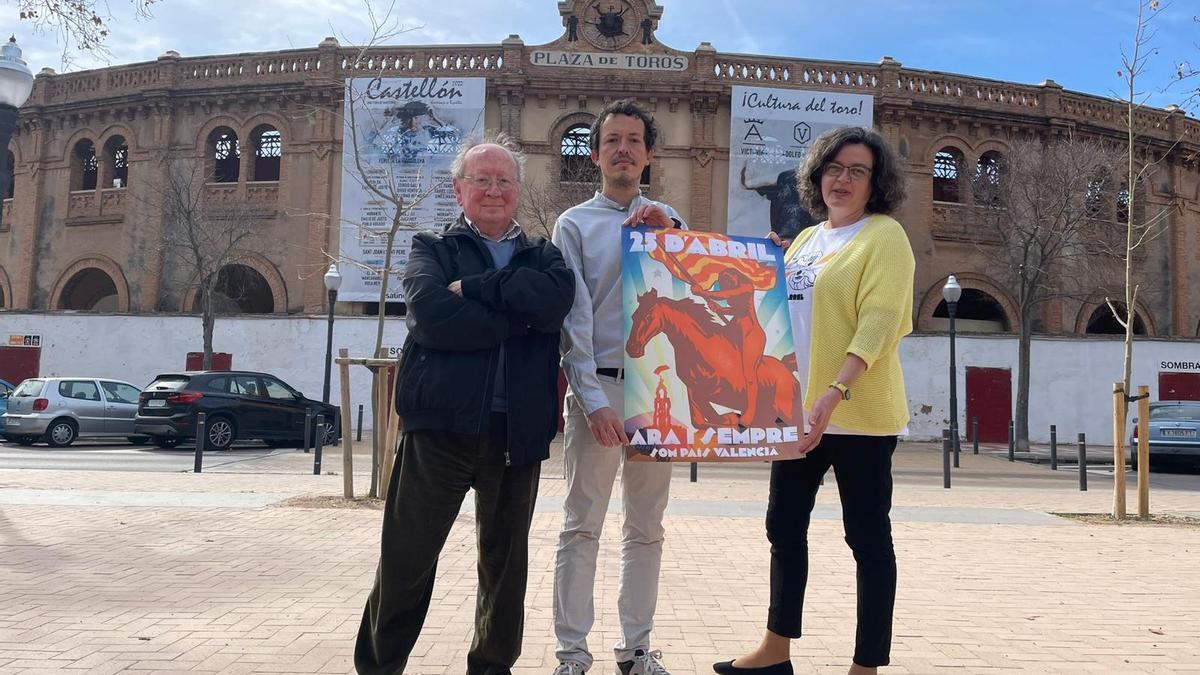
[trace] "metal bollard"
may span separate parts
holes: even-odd
[[[973,451],[974,456],[979,454],[978,416],[972,416],[972,429]]]
[[[690,482],[697,482],[698,478],[698,462],[690,462]]]
[[[305,418],[303,442],[303,451],[306,453],[310,452],[312,439],[312,427],[314,414],[312,409],[306,409]]]
[[[1057,451],[1057,438],[1056,425],[1051,424],[1050,427],[1050,466],[1051,470],[1057,470],[1058,466]]]
[[[1008,461],[1015,461],[1015,422],[1011,419],[1008,424]]]
[[[959,431],[957,426],[952,426],[951,429],[952,436],[951,438],[952,446],[953,468],[960,468],[960,452],[961,440],[959,437]]]
[[[943,487],[947,489],[951,488],[950,463],[951,448],[952,446],[951,431],[948,429],[943,429],[942,440]]]
[[[323,448],[326,431],[326,424],[323,413],[316,416],[316,426],[317,436],[315,440],[314,469],[313,470],[314,475],[320,475],[321,471],[322,448]]]
[[[363,420],[364,408],[363,404],[359,404],[358,409],[357,427],[356,436],[356,442],[362,442],[362,434]]]
[[[194,473],[202,473],[203,452],[206,442],[206,413],[202,412],[198,412],[196,426],[196,436],[194,466]]]
[[[1085,433],[1081,432],[1078,435],[1078,459],[1079,487],[1080,491],[1087,491],[1086,456],[1086,440]]]

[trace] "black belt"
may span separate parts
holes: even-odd
[[[620,368],[597,368],[595,372],[599,375],[610,377],[617,379],[624,379],[624,369]]]

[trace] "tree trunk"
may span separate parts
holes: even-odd
[[[1029,317],[1022,317],[1019,335],[1018,366],[1018,378],[1014,424],[1014,433],[1017,450],[1024,452],[1029,450],[1029,435],[1028,424],[1030,381],[1031,336],[1032,329]]]
[[[202,370],[212,370],[213,337],[215,318],[212,306],[211,297],[211,292],[205,290],[202,294],[202,315],[203,349]]]

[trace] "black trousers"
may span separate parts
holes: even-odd
[[[482,436],[416,430],[402,435],[396,466],[390,479],[382,527],[381,555],[374,586],[368,598],[356,643],[355,667],[361,675],[401,675],[424,623],[431,599],[438,559],[468,489],[476,490],[475,512],[478,535],[478,583],[474,638],[467,658],[467,675],[508,675],[521,650],[528,562],[528,539],[541,465],[504,467],[506,428],[504,415],[493,415],[490,434]]]
[[[767,628],[776,634],[791,638],[800,638],[804,597],[808,574],[808,529],[820,481],[831,465],[834,469],[842,506],[845,540],[853,552],[857,568],[857,629],[854,662],[867,667],[889,664],[897,570],[889,516],[892,494],[891,458],[897,443],[896,436],[825,435],[817,446],[803,459],[774,462],[772,468],[766,527],[771,547],[771,597]]]

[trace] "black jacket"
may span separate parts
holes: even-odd
[[[559,345],[561,326],[574,300],[574,277],[556,247],[546,239],[520,235],[510,263],[499,270],[478,234],[461,217],[441,234],[426,231],[415,235],[403,280],[407,311],[408,333],[396,383],[395,402],[405,430],[435,430],[484,435],[488,430],[496,369],[501,343],[505,348],[507,397],[509,405],[507,461],[513,465],[533,464],[549,457],[549,444],[557,432]],[[461,279],[462,297],[448,290],[449,283]]]

